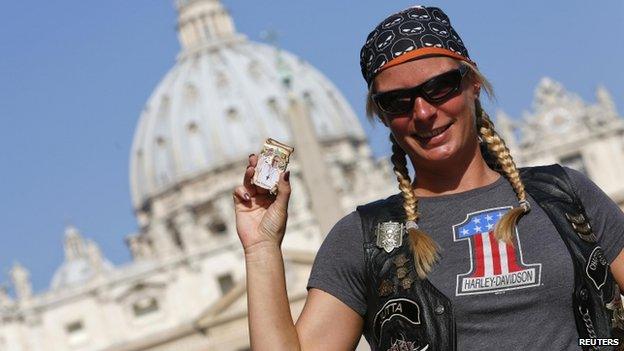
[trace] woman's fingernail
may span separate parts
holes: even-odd
[[[250,199],[250,195],[247,193],[244,194],[244,199],[247,201],[251,200]]]
[[[284,176],[284,180],[288,182],[289,180],[290,175],[290,171],[287,171]]]

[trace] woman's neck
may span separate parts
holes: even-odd
[[[472,158],[465,158],[465,162],[453,162],[452,165],[435,169],[430,169],[423,167],[416,168],[416,176],[413,186],[415,195],[419,197],[432,197],[442,195],[458,193],[489,185],[499,179],[500,174],[488,167],[480,152],[477,151]]]

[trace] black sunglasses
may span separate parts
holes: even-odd
[[[426,101],[432,104],[439,104],[449,99],[455,95],[460,91],[462,79],[468,71],[468,66],[462,65],[458,68],[444,73],[432,78],[425,82],[417,86],[410,88],[390,91],[381,93],[373,94],[372,99],[382,114],[388,115],[396,115],[407,114],[412,110],[415,101],[418,96],[422,97]]]

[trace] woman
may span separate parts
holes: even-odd
[[[366,107],[389,128],[393,147],[392,159],[401,194],[359,208],[336,224],[319,250],[310,278],[308,299],[296,325],[292,322],[286,294],[280,244],[284,234],[290,188],[288,172],[280,179],[275,199],[249,183],[258,159],[252,154],[242,185],[234,191],[238,231],[246,256],[251,343],[253,350],[352,350],[363,333],[374,350],[579,350],[578,338],[610,337],[610,312],[603,306],[617,295],[615,282],[624,287],[624,237],[624,217],[618,207],[581,173],[555,167],[518,170],[478,99],[482,89],[490,94],[492,88],[478,70],[444,12],[434,7],[412,7],[384,19],[368,37],[361,53],[361,68],[370,92]],[[406,156],[415,168],[415,182],[409,178]]]

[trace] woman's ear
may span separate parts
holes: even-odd
[[[472,84],[473,84],[474,93],[476,98],[478,99],[480,95],[481,83],[475,80]]]

